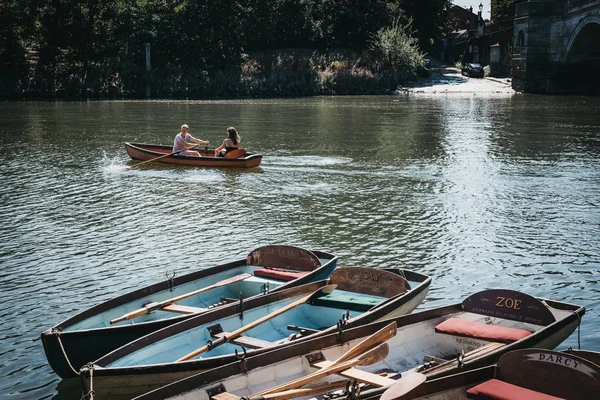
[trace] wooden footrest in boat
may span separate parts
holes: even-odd
[[[205,308],[194,307],[175,304],[171,304],[167,306],[166,306],[161,309],[161,311],[167,311],[176,313],[187,314],[193,314],[207,311],[207,309]]]

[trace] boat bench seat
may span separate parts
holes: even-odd
[[[388,299],[382,297],[335,289],[332,293],[319,297],[310,303],[314,305],[347,310],[364,312]]]
[[[251,337],[242,335],[236,337],[238,338],[227,340],[231,343],[244,347],[251,349],[257,349],[268,348],[272,347],[276,345],[276,343],[271,342]],[[230,332],[222,332],[214,335],[215,337],[219,337],[230,335]]]
[[[271,278],[284,281],[290,281],[301,277],[309,273],[311,271],[293,271],[285,270],[274,268],[270,268],[266,268],[258,269],[254,271],[254,275],[267,278]]]
[[[558,400],[562,398],[549,395],[515,385],[496,379],[491,379],[467,390],[467,398],[474,399],[494,399],[501,400],[505,399],[524,400]]]
[[[490,325],[483,323],[456,318],[450,318],[435,327],[435,332],[459,336],[486,340],[504,343],[511,343],[519,340],[527,336],[531,335],[532,332],[522,329],[505,327],[496,325]]]

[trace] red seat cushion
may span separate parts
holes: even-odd
[[[450,334],[467,337],[476,338],[504,343],[510,343],[521,339],[532,334],[529,331],[521,329],[505,327],[464,320],[457,318],[450,318],[434,327],[436,332]]]
[[[296,272],[292,271],[281,270],[273,268],[263,268],[254,271],[255,276],[259,276],[269,278],[285,281],[290,281],[301,277],[309,273],[311,271],[300,271]]]
[[[491,379],[467,390],[467,398],[478,399],[513,400],[559,400],[563,398],[556,397],[514,385],[495,379]]]

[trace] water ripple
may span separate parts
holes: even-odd
[[[180,274],[246,256],[249,251],[263,244],[282,243],[329,251],[340,256],[340,265],[408,268],[433,276],[433,284],[421,310],[462,300],[467,293],[498,286],[588,306],[581,330],[582,347],[600,349],[600,283],[600,222],[598,106],[593,99],[583,104],[574,99],[516,96],[509,99],[427,98],[418,99],[377,97],[187,102],[7,103],[0,105],[0,142],[5,150],[0,155],[0,260],[3,285],[0,336],[0,398],[81,398],[78,381],[60,381],[47,364],[39,337],[42,331],[79,311],[137,287],[164,279],[167,270]],[[262,167],[249,171],[154,165],[132,168],[122,145],[125,141],[169,143],[180,121],[202,120],[204,132],[222,132],[232,115],[238,115],[244,145],[264,151]],[[95,133],[86,137],[85,152],[76,151],[82,131]],[[563,344],[577,346],[576,334]]]

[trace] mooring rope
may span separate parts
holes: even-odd
[[[400,269],[399,271],[399,275],[405,279],[408,280],[406,277],[405,272],[404,270]]]
[[[70,367],[74,374],[79,375],[79,372],[75,370],[70,361],[67,355],[63,345],[60,336],[60,332],[61,334],[60,328],[54,328],[53,327],[52,332],[56,337],[63,354],[64,357],[67,362],[68,366]]]
[[[90,372],[90,390],[85,394],[83,396],[80,400],[83,400],[89,398],[89,400],[93,400],[94,399],[93,380],[93,373],[94,367],[93,363],[86,364]]]

